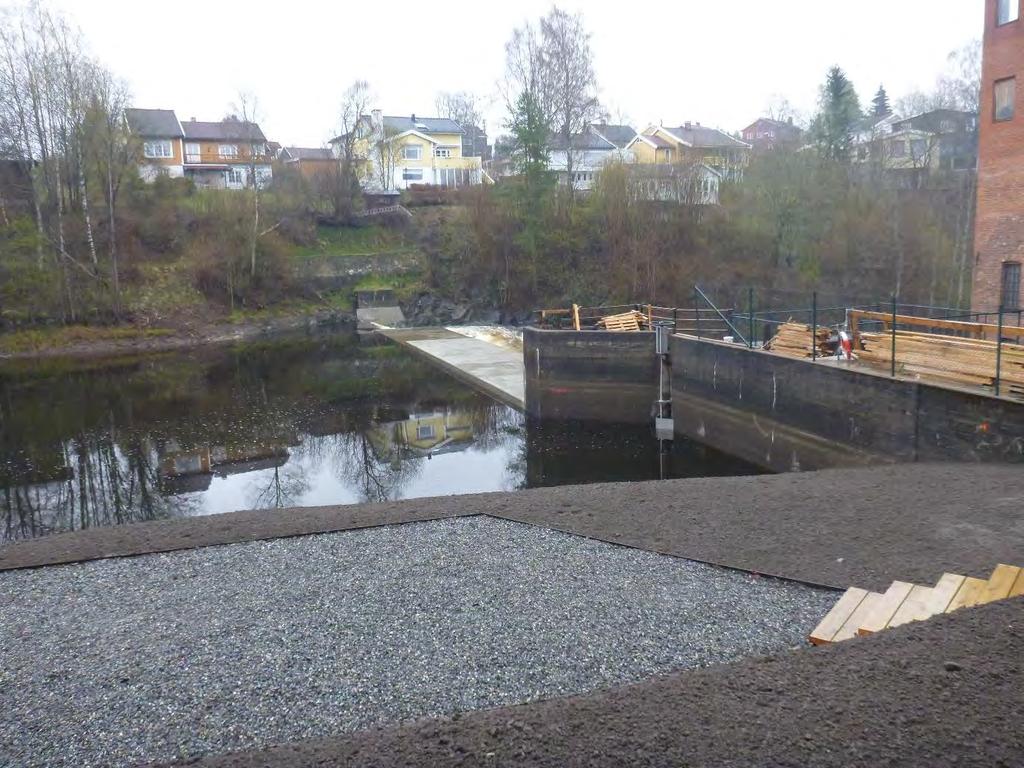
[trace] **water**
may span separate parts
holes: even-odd
[[[0,542],[36,537],[58,532],[187,515],[215,514],[237,510],[365,502],[579,483],[755,473],[756,468],[696,444],[678,441],[664,452],[649,429],[602,425],[534,423],[391,345],[345,333],[171,354],[100,361],[51,360],[0,366]]]

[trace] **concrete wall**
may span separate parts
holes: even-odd
[[[654,333],[577,332],[525,328],[524,333],[524,366],[527,412],[534,417],[555,420],[588,420],[616,423],[651,424],[653,417],[653,408],[658,396],[658,359],[654,353]]]
[[[973,392],[902,380],[836,365],[799,360],[722,343],[677,336],[671,340],[673,410],[676,432],[697,439],[718,449],[776,471],[891,462],[956,460],[1024,462],[1024,404]]]
[[[772,471],[787,471],[914,461],[1024,462],[1024,403],[975,392],[898,379],[837,364],[797,360],[721,342],[676,336],[671,339],[673,413],[676,433]],[[651,425],[658,387],[658,365],[652,333],[625,333],[556,331],[527,328],[524,332],[526,410],[531,416],[548,420],[578,420]]]

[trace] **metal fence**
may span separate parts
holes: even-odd
[[[640,303],[539,311],[536,323],[541,327],[586,330],[649,330],[658,325],[670,326],[673,332],[734,343],[822,363],[858,367],[885,375],[982,390],[997,396],[1024,399],[1024,308],[977,311],[901,302],[896,296],[880,302],[845,303],[832,296],[823,302],[815,292],[778,307],[759,306],[757,290],[751,288],[734,297],[736,306],[720,309],[706,290],[694,285],[690,307],[666,307]]]

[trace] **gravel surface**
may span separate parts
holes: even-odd
[[[836,600],[835,593],[716,568],[496,519],[479,517],[430,522],[0,574],[0,764],[52,766],[121,765],[202,755],[329,735],[410,719],[576,693],[638,680],[656,674],[795,647]]]

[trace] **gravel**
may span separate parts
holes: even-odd
[[[345,732],[417,718],[536,700],[637,681],[649,676],[797,647],[837,598],[833,592],[731,571],[502,520],[473,517],[253,543],[0,574],[0,765],[67,766],[123,765],[217,753]]]

